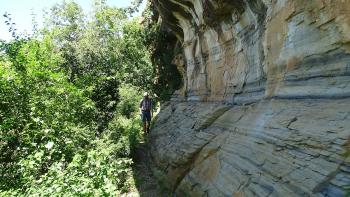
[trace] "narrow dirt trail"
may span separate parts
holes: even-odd
[[[128,193],[123,195],[123,196],[128,197],[164,197],[171,196],[169,193],[160,187],[156,179],[153,175],[151,169],[147,151],[148,150],[146,142],[142,142],[138,144],[133,157],[133,176],[135,184],[135,186],[134,190]]]

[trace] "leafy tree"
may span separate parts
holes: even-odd
[[[68,2],[64,1],[60,4],[56,4],[51,10],[51,15],[47,18],[46,23],[46,33],[50,35],[53,40],[55,44],[61,52],[64,59],[64,61],[62,65],[70,75],[70,81],[74,81],[75,77],[79,74],[80,71],[77,58],[76,59],[77,50],[76,46],[79,41],[82,37],[82,35],[86,27],[84,27],[84,16],[82,8],[78,4],[74,2]]]
[[[112,49],[117,48],[120,37],[121,21],[126,20],[126,17],[122,9],[106,7],[105,1],[95,1],[95,6],[92,20],[87,20],[87,16],[84,15],[81,8],[75,2],[64,2],[53,7],[51,15],[48,19],[46,25],[46,36],[53,40],[58,51],[60,51],[64,60],[62,67],[65,68],[71,82],[84,91],[86,95],[93,100],[98,111],[95,118],[99,123],[97,134],[101,133],[113,116],[114,111],[118,100],[118,80],[115,73],[118,66],[117,56],[118,52]]]
[[[130,21],[123,26],[123,42],[121,47],[123,64],[121,68],[120,77],[124,81],[138,87],[145,89],[152,89],[153,84],[155,75],[154,74],[153,66],[150,60],[150,51],[149,53],[147,47],[145,44],[146,32],[138,19],[133,19],[135,20]]]
[[[157,92],[156,74],[159,74],[152,63],[152,51],[148,48],[157,34],[154,28],[150,33],[141,22],[140,18],[129,19],[128,15],[136,10],[136,6],[125,9],[107,6],[105,0],[95,0],[92,15],[85,15],[77,3],[65,1],[54,6],[47,15],[44,29],[36,30],[37,34],[30,37],[18,34],[9,14],[5,16],[10,31],[14,38],[11,42],[0,41],[0,152],[0,196],[51,195],[80,195],[93,196],[97,195],[114,196],[127,189],[129,185],[127,180],[130,173],[130,156],[135,145],[141,138],[141,127],[138,114],[138,105],[141,98],[141,91],[145,89]]]
[[[93,102],[87,97],[83,93],[67,80],[66,75],[59,70],[60,57],[56,55],[53,50],[53,46],[48,42],[44,40],[40,42],[33,40],[24,41],[20,40],[3,46],[3,50],[6,54],[5,59],[10,60],[1,63],[0,74],[0,84],[1,122],[0,129],[1,135],[5,141],[1,144],[0,148],[3,154],[0,160],[2,166],[7,166],[1,169],[2,178],[1,183],[1,188],[5,188],[9,185],[15,185],[20,186],[26,182],[28,177],[34,178],[46,171],[53,161],[62,158],[70,161],[75,151],[86,146],[93,136],[91,131],[94,127],[93,119],[95,108]],[[38,151],[42,151],[46,158],[34,166],[30,171],[31,176],[25,175],[28,171],[27,166],[21,166],[21,161],[36,155]],[[48,144],[52,144],[61,148],[49,151],[44,147]],[[10,53],[15,46],[17,53]]]

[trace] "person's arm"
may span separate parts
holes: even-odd
[[[153,118],[153,103],[151,99],[151,118]]]

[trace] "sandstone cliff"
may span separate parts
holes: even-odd
[[[350,184],[350,23],[350,0],[180,0],[153,0],[166,24],[173,30],[183,47],[183,61],[175,61],[184,78],[184,87],[175,93],[172,101],[163,105],[150,137],[151,141],[151,158],[155,165],[154,172],[164,184],[180,196],[345,196],[345,186]]]

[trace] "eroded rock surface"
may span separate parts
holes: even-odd
[[[164,182],[181,196],[185,195],[192,196],[231,196],[235,194],[244,194],[244,196],[297,196],[310,195],[318,193],[333,196],[340,196],[344,194],[341,188],[350,183],[350,159],[346,155],[349,147],[350,109],[350,100],[311,100],[277,100],[262,101],[258,103],[246,106],[236,106],[230,107],[221,104],[192,102],[170,103],[160,112],[152,134],[152,159],[157,165],[156,173]]]
[[[180,196],[345,196],[344,186],[350,185],[350,10],[350,0],[216,0],[154,0],[165,22],[175,33],[183,46],[183,54],[184,68],[179,68],[184,77],[184,86],[171,101],[163,106],[151,134],[151,157],[156,166],[155,173],[165,184]]]

